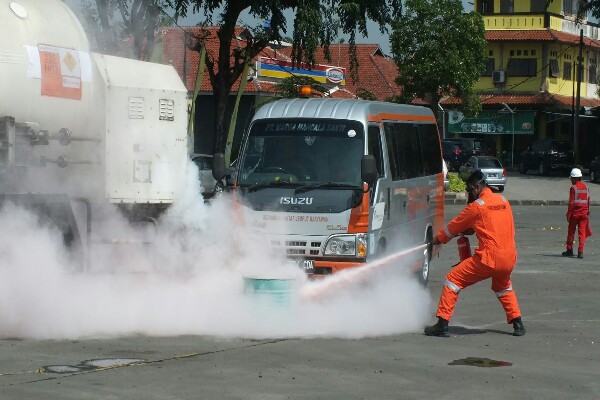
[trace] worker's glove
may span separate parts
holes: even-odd
[[[441,245],[441,243],[437,237],[436,237],[432,240],[432,244],[435,246],[437,246]]]
[[[568,216],[566,216],[567,222],[570,222],[570,217]]]

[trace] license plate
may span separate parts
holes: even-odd
[[[488,174],[487,177],[490,178],[497,178],[497,174]]]
[[[314,260],[289,260],[290,263],[303,270],[305,273],[310,274],[314,273]]]

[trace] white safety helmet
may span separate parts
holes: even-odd
[[[570,177],[573,178],[578,178],[582,177],[582,173],[580,169],[578,168],[574,168],[571,170]]]

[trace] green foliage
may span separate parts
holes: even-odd
[[[306,85],[310,85],[312,89],[316,90],[320,92],[324,92],[328,90],[324,85],[312,78],[307,76],[292,76],[282,80],[274,86],[274,90],[280,97],[287,98],[296,98],[300,97],[299,90],[300,86]]]
[[[449,187],[448,191],[453,192],[464,192],[466,189],[466,183],[460,178],[456,174],[450,173],[449,176]]]
[[[203,25],[212,25],[214,20],[219,27],[218,37],[219,43],[218,55],[207,53],[205,60],[214,95],[215,109],[215,145],[214,152],[222,152],[225,147],[225,117],[227,110],[227,99],[235,82],[239,79],[245,63],[238,60],[231,61],[230,52],[236,26],[243,24],[239,19],[242,12],[249,12],[251,16],[259,20],[269,20],[269,27],[247,27],[252,34],[250,40],[237,42],[237,46],[244,46],[238,50],[239,60],[251,60],[261,52],[271,42],[282,41],[291,30],[293,64],[304,62],[310,66],[316,64],[316,52],[322,45],[326,59],[330,60],[329,46],[336,40],[339,33],[347,36],[350,50],[350,77],[356,81],[358,68],[355,40],[357,34],[367,36],[367,21],[374,21],[383,33],[392,19],[398,16],[402,6],[401,0],[214,0],[162,0],[170,7],[175,9],[176,17],[185,17],[189,14],[200,13],[204,15]],[[288,29],[284,13],[288,10],[294,13],[293,28]]]
[[[122,53],[124,49],[119,48],[123,38],[130,36],[133,40],[133,58],[149,60],[154,48],[154,41],[155,31],[158,27],[171,25],[173,21],[169,20],[162,11],[166,3],[162,0],[81,0],[82,13],[84,17],[87,30],[91,32],[97,48],[104,53],[111,54]],[[119,15],[120,19],[114,16]]]
[[[366,100],[374,101],[377,100],[376,96],[371,92],[364,88],[360,87],[356,89],[356,96],[361,99]]]
[[[392,22],[392,32],[390,40],[393,57],[399,69],[399,75],[396,80],[402,88],[402,95],[395,100],[407,104],[417,98],[425,99],[434,111],[440,99],[446,96],[454,96],[461,98],[464,111],[469,115],[476,114],[481,108],[473,89],[484,67],[486,42],[484,24],[481,15],[475,12],[464,13],[461,0],[406,0],[403,17]]]

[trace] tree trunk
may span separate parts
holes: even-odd
[[[225,121],[227,109],[227,101],[230,89],[230,87],[214,87],[213,90],[215,110],[215,130],[214,153],[223,153],[225,144]]]

